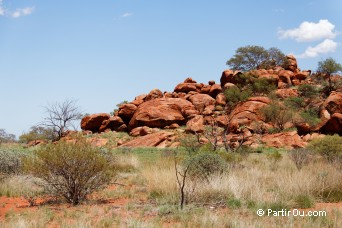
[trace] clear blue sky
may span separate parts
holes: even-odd
[[[287,54],[292,53],[299,57],[298,61],[300,69],[316,69],[318,61],[331,56],[342,64],[342,1],[338,0],[287,1],[261,0],[257,1],[191,0],[184,1],[172,0],[105,0],[97,1],[75,0],[67,1],[27,0],[0,0],[0,128],[4,128],[7,132],[19,135],[41,120],[44,115],[42,107],[48,103],[59,102],[69,98],[78,100],[79,105],[85,113],[111,112],[120,101],[133,99],[137,95],[148,92],[156,87],[164,91],[172,91],[177,84],[189,76],[200,82],[219,81],[221,72],[228,67],[224,64],[234,53],[237,48],[246,45],[260,45],[266,48],[277,47]]]

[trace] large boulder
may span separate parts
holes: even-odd
[[[162,131],[160,131],[158,132],[139,137],[129,141],[121,145],[120,147],[154,147],[158,146],[172,137],[174,134],[170,132]]]
[[[222,87],[227,83],[233,83],[233,84],[237,83],[236,77],[240,74],[242,74],[242,72],[240,71],[235,71],[228,69],[224,71],[223,72],[221,76],[220,81],[221,87]]]
[[[181,83],[179,84],[175,87],[174,92],[180,93],[179,92],[187,93],[191,91],[195,91],[199,92],[201,90],[199,89],[198,88],[197,84],[193,83]]]
[[[132,117],[137,109],[137,106],[131,103],[126,103],[128,104],[124,104],[119,107],[118,116],[120,116],[127,124],[129,121]]]
[[[231,114],[230,127],[232,127],[231,131],[235,131],[236,130],[240,127],[244,125],[252,131],[255,131],[253,123],[254,122],[262,121],[263,120],[263,116],[261,115],[260,110],[271,102],[270,98],[264,97],[251,97],[246,101],[238,104],[234,109]]]
[[[82,118],[81,123],[81,129],[84,130],[89,130],[93,132],[98,132],[103,122],[104,121],[109,119],[110,118],[110,114],[106,113],[100,113],[96,114],[88,115]]]
[[[296,148],[301,148],[305,147],[307,143],[303,141],[301,137],[298,135],[296,131],[293,131],[289,132],[283,132],[275,134],[271,134],[263,136],[262,140],[266,145],[270,147],[283,148],[291,149]]]
[[[146,96],[145,101],[147,101],[158,98],[162,98],[163,97],[163,93],[158,89],[152,89],[154,90],[150,91],[150,93]]]
[[[282,99],[290,97],[298,97],[298,91],[295,89],[291,89],[287,88],[285,89],[277,89],[275,93],[278,98],[282,98]]]
[[[176,123],[180,125],[184,125],[186,123],[189,113],[196,112],[195,108],[192,103],[184,99],[178,98],[158,98],[146,102],[140,105],[134,114],[129,123],[130,129],[141,126],[155,127],[160,128]]]
[[[340,92],[332,92],[328,98],[324,101],[323,105],[324,109],[326,109],[331,115],[335,113],[342,113],[342,93]]]
[[[285,69],[288,70],[293,71],[291,72],[296,72],[298,69],[297,61],[295,57],[292,55],[288,55],[286,56],[287,60],[287,63]]]
[[[186,125],[186,130],[187,132],[196,133],[200,133],[204,131],[204,120],[203,116],[199,115],[196,115],[196,116],[189,120]]]
[[[118,116],[113,116],[108,119],[103,121],[99,129],[99,132],[103,132],[109,129],[109,130],[114,131],[125,131],[127,127],[122,119]]]
[[[328,121],[321,127],[319,131],[324,134],[337,134],[342,135],[342,114],[340,113],[334,113]]]
[[[189,100],[199,112],[203,112],[204,108],[210,105],[214,105],[215,103],[215,99],[210,96],[206,94],[196,94],[189,97]]]
[[[281,70],[279,73],[279,80],[284,83],[288,85],[289,86],[293,85],[292,84],[291,78],[295,75],[294,74],[292,71],[286,70]]]

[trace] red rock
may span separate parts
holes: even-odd
[[[200,133],[204,131],[204,121],[203,116],[199,115],[196,116],[188,121],[186,125],[186,131],[189,132],[196,133]]]
[[[204,115],[212,115],[214,110],[215,110],[215,106],[213,105],[210,105],[206,106],[204,110],[201,114]]]
[[[201,92],[203,94],[209,94],[211,87],[210,85],[204,85],[201,89],[200,93]]]
[[[167,98],[173,98],[173,97],[172,93],[166,92],[164,92],[164,97]]]
[[[266,145],[270,147],[283,148],[293,149],[294,148],[301,148],[305,147],[307,143],[303,141],[296,131],[291,131],[293,132],[283,132],[275,134],[271,134],[263,136],[262,140]]]
[[[100,127],[101,126],[103,121],[108,120],[110,117],[110,115],[106,113],[97,113],[99,114],[94,114],[83,117],[81,121],[81,129],[84,130],[89,130],[93,132],[98,132]]]
[[[228,124],[229,120],[227,115],[222,115],[215,118],[215,119],[219,127],[226,127]]]
[[[152,128],[150,128],[146,126],[141,126],[143,127],[139,127],[132,129],[130,133],[129,134],[134,137],[148,135],[146,134],[151,134],[152,132]]]
[[[297,123],[295,126],[297,129],[298,134],[301,135],[305,135],[309,133],[311,133],[312,129],[308,123]]]
[[[185,79],[184,83],[198,83],[190,77],[186,78],[188,79]]]
[[[223,88],[223,90],[229,89],[232,88],[238,88],[235,84],[231,83],[226,83]]]
[[[342,113],[342,93],[340,92],[332,92],[326,100],[324,101],[323,105],[324,109],[325,109],[331,114],[338,113]]]
[[[293,79],[296,79],[302,81],[300,80],[304,80],[310,75],[311,71],[302,71],[295,73],[293,77]]]
[[[163,93],[158,89],[152,89],[154,90],[150,91],[150,93],[146,96],[145,101],[147,101],[158,98],[162,98],[163,97]]]
[[[108,119],[109,120],[104,120],[98,131],[100,132],[104,132],[106,129],[110,129],[112,131],[118,131],[119,127],[123,125],[124,123],[122,119],[118,116],[113,116]]]
[[[325,124],[324,126],[320,128],[320,132],[324,134],[337,134],[342,135],[342,113],[334,113],[331,117]]]
[[[135,96],[135,100],[129,103],[136,105],[137,106],[138,106],[143,103],[144,103],[145,99],[147,96],[146,94],[141,94],[143,95],[140,95],[136,97]]]
[[[174,92],[178,92],[178,93],[180,92],[187,93],[191,91],[198,91],[198,90],[195,83],[181,83],[179,84],[175,87]]]
[[[216,97],[216,105],[218,105],[225,106],[226,104],[226,98],[224,94],[223,93],[219,93]]]
[[[281,70],[279,73],[279,80],[289,85],[292,85],[291,79],[294,75],[295,74],[291,71],[287,70]]]
[[[290,97],[297,97],[298,95],[298,91],[295,89],[277,89],[275,93],[278,98],[282,98],[282,99]]]
[[[270,98],[264,97],[251,97],[246,101],[238,104],[231,113],[231,119],[229,128],[233,133],[235,128],[231,126],[236,126],[240,127],[244,125],[245,126],[251,130],[255,131],[255,129],[252,129],[254,125],[253,126],[253,122],[257,121],[261,121],[263,120],[263,116],[261,115],[260,110],[271,102]]]
[[[229,69],[228,69],[224,71],[223,71],[222,75],[220,79],[221,87],[222,87],[227,83],[231,83],[235,84],[237,81],[235,77],[240,74],[242,74],[242,72],[240,71],[233,71]]]
[[[289,85],[288,84],[281,81],[278,81],[278,83],[277,88],[280,89],[284,89],[289,87]]]
[[[203,112],[204,108],[210,105],[214,105],[215,103],[215,99],[214,99],[210,96],[206,94],[196,94],[189,97],[189,100],[199,112]]]
[[[284,69],[292,71],[293,72],[297,71],[297,62],[296,58],[292,55],[287,55],[286,57],[288,62],[286,68]]]
[[[129,122],[129,121],[132,117],[137,109],[137,106],[133,104],[129,103],[121,105],[119,109],[118,116],[120,116],[125,122]]]
[[[192,103],[186,100],[178,98],[158,98],[146,102],[140,105],[134,114],[130,121],[129,126],[131,129],[136,127],[143,126],[163,128],[163,127],[168,126],[174,123],[181,125],[186,123],[188,116],[187,111],[195,111],[195,108]]]
[[[155,147],[162,143],[164,141],[173,136],[173,133],[170,132],[161,131],[154,133],[150,134],[140,137],[134,139],[124,143],[119,147]]]
[[[220,85],[219,84],[215,84],[213,85],[212,85],[210,89],[209,94],[211,96],[214,98],[216,98],[217,94],[221,93],[222,91],[222,89]]]
[[[210,85],[213,85],[217,83],[213,80],[211,80],[207,83]]]
[[[174,123],[170,125],[169,128],[170,129],[175,129],[181,127],[176,123]]]
[[[30,147],[37,146],[38,145],[42,145],[48,143],[44,140],[33,140],[29,142],[28,141],[27,146]]]

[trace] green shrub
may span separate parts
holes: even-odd
[[[301,112],[300,113],[300,117],[304,122],[309,124],[312,127],[318,124],[321,120],[320,120],[318,111],[317,111],[313,109],[308,109],[308,110]]]
[[[342,137],[337,135],[329,136],[331,135],[327,135],[323,138],[318,138],[312,141],[309,145],[310,148],[324,157],[328,162],[338,166],[340,169],[342,166]]]
[[[319,91],[316,86],[308,84],[302,84],[298,86],[298,90],[299,94],[303,97],[306,97],[311,98],[317,96],[319,93]]]
[[[49,193],[66,199],[66,201],[75,205],[86,199],[87,195],[101,188],[110,183],[115,173],[115,160],[111,154],[94,147],[85,141],[85,139],[77,139],[75,143],[61,141],[55,144],[49,144],[39,149],[33,153],[33,155],[24,160],[24,167],[27,172],[41,179],[45,182],[46,189]]]
[[[254,79],[250,85],[250,89],[252,90],[254,94],[263,94],[267,95],[271,92],[275,90],[276,88],[274,81],[266,78],[256,78],[258,79]]]
[[[304,98],[300,97],[290,97],[286,99],[285,100],[284,102],[286,106],[292,109],[297,109],[305,107],[305,103]]]
[[[30,128],[30,131],[19,136],[19,142],[22,143],[27,143],[34,140],[48,140],[46,141],[54,140],[56,136],[54,130],[51,128],[47,128],[39,126],[34,126]]]
[[[22,173],[22,160],[26,155],[26,153],[9,149],[0,148],[0,176],[3,175],[16,175]]]
[[[315,204],[313,199],[309,196],[305,195],[298,195],[295,199],[296,207],[301,209],[312,208],[314,205]]]
[[[191,179],[197,179],[209,181],[209,179],[212,175],[216,174],[220,174],[224,172],[227,168],[227,165],[223,159],[217,154],[212,153],[208,152],[204,152],[198,154],[194,156],[191,156],[184,160],[184,165],[185,167],[189,166],[190,167],[188,173]]]
[[[232,199],[228,199],[227,202],[227,207],[231,209],[237,209],[241,207],[242,205],[240,200],[239,199],[231,198]]]
[[[251,95],[251,92],[248,90],[240,90],[240,89],[235,87],[231,87],[231,88],[225,90],[224,92],[225,98],[226,96],[227,105],[232,108],[233,107],[238,103],[242,101],[246,101]]]
[[[275,101],[273,101],[273,102],[261,109],[261,112],[264,117],[265,122],[270,122],[274,124],[278,129],[282,130],[285,128],[285,124],[291,120],[292,120],[293,114],[290,110],[279,103]]]

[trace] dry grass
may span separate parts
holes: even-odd
[[[111,203],[98,203],[94,201],[75,207],[52,205],[47,205],[28,210],[21,214],[9,212],[4,221],[0,221],[0,227],[144,227],[299,227],[338,227],[338,224],[342,224],[342,208],[328,211],[328,217],[258,217],[255,212],[259,208],[264,208],[277,203],[281,206],[295,207],[295,200],[299,195],[311,196],[317,203],[325,200],[324,193],[342,189],[342,173],[329,164],[320,159],[316,159],[298,171],[292,161],[286,155],[274,167],[264,154],[251,154],[238,168],[231,168],[224,174],[213,176],[207,182],[189,181],[188,189],[188,204],[184,210],[178,210],[178,204],[179,196],[176,181],[173,158],[160,156],[154,162],[142,162],[140,158],[132,153],[117,156],[122,168],[117,182],[125,185],[97,192],[97,196],[111,200]],[[0,192],[6,188],[11,190],[13,195],[21,195],[21,191],[15,192],[15,189],[20,189],[24,184],[18,176],[13,182],[0,186]],[[242,206],[230,207],[228,202],[239,202]]]

